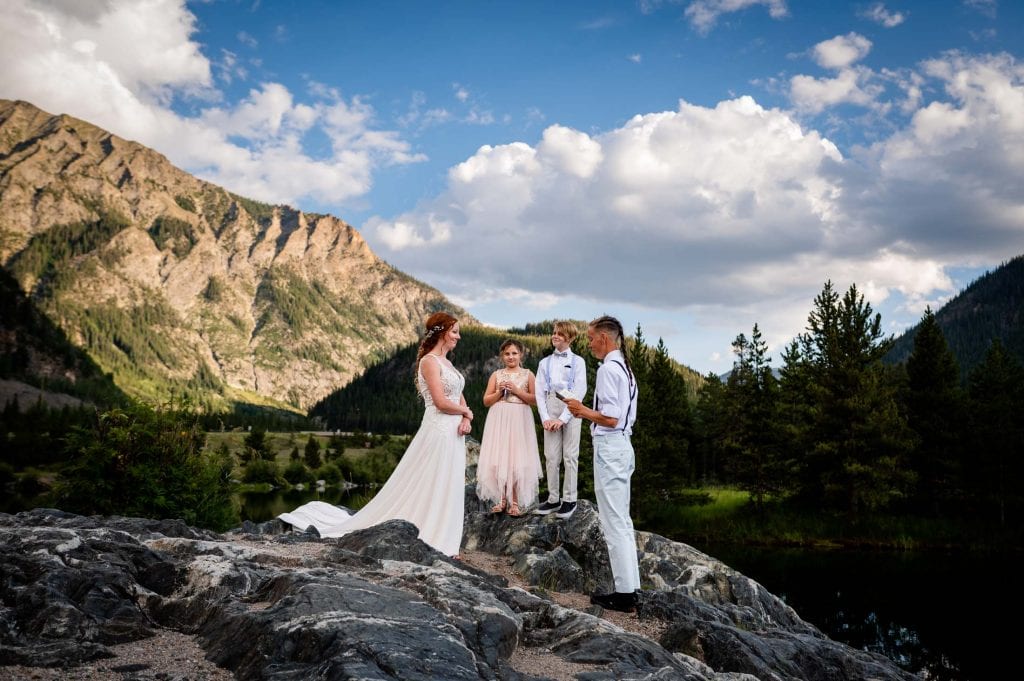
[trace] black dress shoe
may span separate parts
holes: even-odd
[[[591,595],[590,602],[603,608],[628,613],[636,611],[638,602],[638,595],[634,592],[625,593],[621,592],[614,592],[607,594],[596,594]]]

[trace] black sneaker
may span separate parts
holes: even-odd
[[[561,519],[565,519],[571,517],[575,511],[577,506],[577,502],[563,501],[560,506],[555,516]]]
[[[560,509],[562,505],[560,502],[544,502],[535,509],[534,513],[538,515],[547,515]]]
[[[635,592],[627,593],[614,592],[607,594],[592,594],[590,600],[591,604],[597,605],[605,609],[629,613],[637,611],[638,597]]]

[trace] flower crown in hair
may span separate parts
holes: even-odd
[[[439,324],[431,327],[427,332],[425,338],[431,338],[434,334],[443,330],[444,326]]]

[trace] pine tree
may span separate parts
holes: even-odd
[[[244,447],[239,457],[244,464],[255,460],[273,460],[274,457],[266,440],[266,430],[255,426],[243,440]]]
[[[751,492],[755,505],[762,506],[767,495],[781,491],[784,481],[780,454],[777,421],[778,399],[778,383],[772,372],[765,342],[756,323],[749,342],[742,333],[734,341],[733,350],[737,358],[726,384],[726,395],[731,407],[732,426],[727,433],[727,450],[731,458],[731,467],[742,488]]]
[[[972,482],[971,488],[976,499],[995,509],[1001,527],[1011,522],[1011,515],[1018,515],[1024,500],[1021,489],[1024,484],[1024,463],[1021,458],[1024,447],[1024,367],[1007,352],[998,338],[991,345],[983,360],[970,374],[969,391],[971,406],[971,444],[974,455],[969,476]]]
[[[695,460],[694,480],[698,481],[703,485],[726,482],[721,458],[722,446],[731,427],[731,418],[728,401],[726,397],[725,386],[719,377],[709,372],[699,393],[695,409],[695,428],[697,443],[697,450]]]
[[[929,306],[925,312],[915,334],[913,349],[906,363],[907,383],[907,408],[908,424],[917,436],[917,445],[912,451],[910,466],[917,476],[915,500],[920,507],[936,513],[962,496],[962,480],[961,459],[963,448],[963,429],[967,419],[965,398],[959,384],[959,367]]]
[[[903,496],[913,477],[904,461],[912,444],[912,434],[898,408],[896,397],[897,384],[880,362],[894,341],[881,332],[881,320],[854,285],[840,298],[829,280],[815,300],[806,332],[799,337],[802,360],[806,364],[810,404],[814,405],[802,467],[800,494],[806,499],[843,509],[852,514],[882,508]]]
[[[322,463],[321,456],[321,450],[320,443],[313,434],[310,434],[305,446],[304,455],[305,464],[309,469],[314,470],[320,467]]]
[[[692,472],[689,447],[693,436],[692,416],[683,377],[673,368],[664,340],[660,338],[653,355],[647,363],[645,382],[641,385],[642,410],[638,416],[634,436],[641,435],[640,446],[635,445],[637,464],[633,487],[638,503],[659,506],[678,493],[681,487],[690,480]]]

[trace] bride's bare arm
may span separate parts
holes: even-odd
[[[472,412],[465,403],[464,398],[460,397],[460,402],[454,402],[445,396],[440,374],[441,373],[439,360],[426,360],[421,360],[420,369],[428,388],[435,408],[444,413],[451,414],[460,414],[470,420],[474,417]]]

